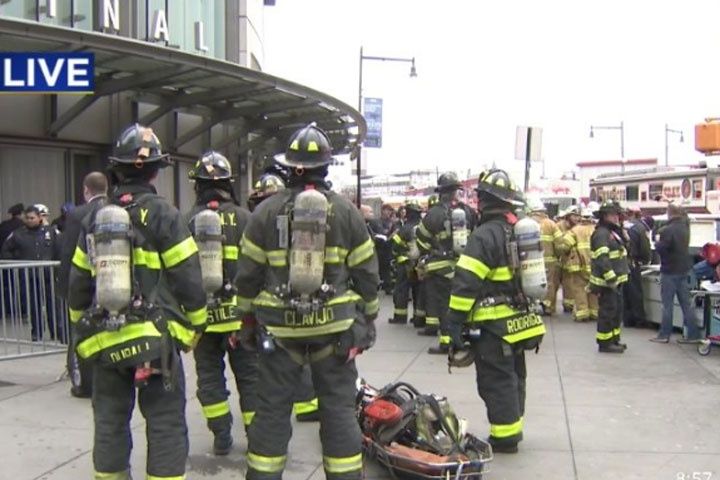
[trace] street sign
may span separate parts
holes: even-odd
[[[367,134],[363,144],[364,147],[375,148],[382,148],[382,112],[383,100],[380,98],[364,98],[363,114],[367,123]]]
[[[516,132],[515,159],[524,161],[529,160],[533,162],[537,162],[541,161],[542,131],[542,127],[535,127],[517,126]],[[528,136],[530,133],[529,152],[528,156]]]

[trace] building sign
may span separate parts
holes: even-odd
[[[83,52],[43,52],[23,53],[0,52],[0,92],[45,93],[92,93],[94,89],[94,54]]]
[[[380,98],[365,98],[364,100],[363,113],[367,123],[367,133],[366,138],[363,143],[364,147],[377,148],[382,148],[382,112],[383,100]]]

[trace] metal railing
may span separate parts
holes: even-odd
[[[55,287],[59,261],[26,261],[4,260],[0,262],[0,361],[5,360],[66,352],[69,339],[69,332],[68,312],[65,301],[57,296]]]

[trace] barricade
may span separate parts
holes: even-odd
[[[55,284],[59,261],[28,261],[2,260],[0,264],[0,361],[5,360],[66,352],[69,339],[69,325],[68,312],[65,301],[56,295]]]

